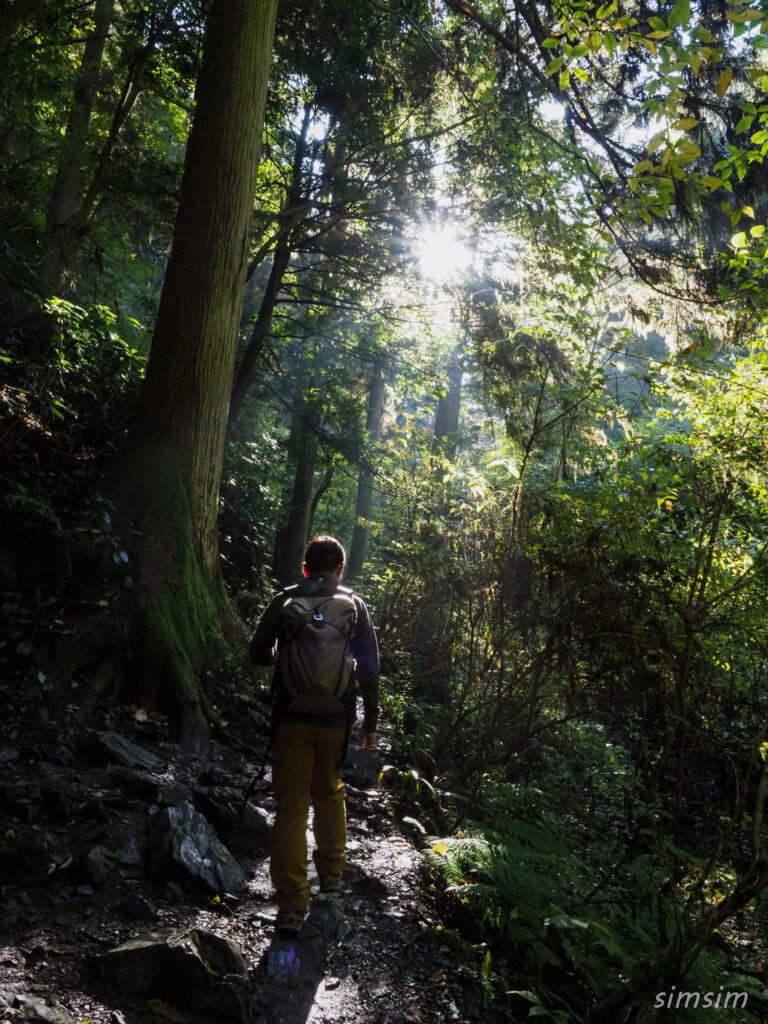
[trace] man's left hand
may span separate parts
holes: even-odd
[[[376,741],[376,733],[360,729],[359,731],[357,749],[360,751],[371,750],[374,748]]]

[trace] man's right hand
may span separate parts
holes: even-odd
[[[374,748],[376,741],[376,733],[361,729],[359,730],[357,748],[360,751],[371,750]]]

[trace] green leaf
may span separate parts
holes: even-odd
[[[649,141],[647,151],[649,155],[655,153],[664,143],[666,139],[666,131],[661,131],[652,136],[652,137]]]
[[[690,0],[677,0],[668,18],[668,24],[669,28],[674,28],[686,25],[690,22],[691,16]]]
[[[617,0],[612,0],[612,3],[604,4],[597,10],[597,18],[601,19],[609,17],[617,10],[618,5]]]
[[[565,57],[561,55],[553,59],[547,66],[545,70],[547,74],[553,74],[561,69],[565,61]]]
[[[570,74],[567,69],[562,71],[559,77],[559,88],[563,90],[567,89],[570,83]]]
[[[560,44],[561,40],[557,38],[547,38],[542,42],[541,46],[544,48],[557,48]]]
[[[695,127],[700,123],[698,118],[686,117],[680,119],[672,124],[672,128],[687,131]]]
[[[750,128],[754,121],[754,115],[747,115],[740,120],[736,125],[734,130],[737,133],[743,132]]]

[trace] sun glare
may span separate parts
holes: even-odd
[[[455,226],[444,225],[437,228],[428,228],[420,236],[416,244],[416,250],[422,275],[434,281],[443,282],[462,276],[468,271],[472,261],[472,253],[460,239]]]

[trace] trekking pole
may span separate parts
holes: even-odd
[[[273,724],[260,768],[250,783],[240,806],[238,813],[238,819],[241,819],[250,798],[258,782],[262,779],[265,774],[267,761],[271,752],[275,734],[276,726]]]

